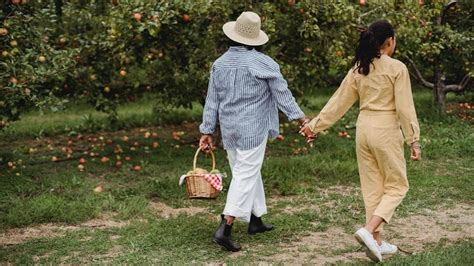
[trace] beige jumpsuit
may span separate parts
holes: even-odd
[[[365,205],[367,222],[374,215],[381,217],[388,224],[396,208],[401,202],[408,190],[408,184],[403,147],[403,141],[409,144],[419,140],[420,133],[412,95],[409,74],[405,65],[401,62],[383,54],[380,58],[375,58],[369,74],[366,76],[351,69],[346,76],[338,89],[319,114],[308,124],[313,133],[318,133],[328,128],[341,118],[355,102],[359,99],[360,111],[357,122],[356,139],[356,149],[361,187]],[[381,230],[380,226],[376,231]]]

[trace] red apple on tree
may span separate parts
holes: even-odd
[[[140,22],[142,18],[142,15],[139,13],[134,13],[133,18],[134,16],[134,19],[138,22]]]
[[[186,14],[183,14],[182,17],[183,22],[187,23],[188,22],[190,21],[190,16]]]

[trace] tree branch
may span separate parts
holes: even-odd
[[[466,74],[463,78],[459,84],[457,84],[447,85],[444,90],[446,92],[461,92],[465,90],[470,80],[470,75],[468,74]]]
[[[420,72],[413,61],[410,58],[406,57],[406,58],[415,71],[415,73],[414,77],[422,83],[425,87],[432,88],[434,87],[434,84],[430,82],[429,82],[423,78]],[[411,74],[413,75],[412,72]]]
[[[460,86],[464,87],[468,85],[467,84],[470,82],[470,78],[471,78],[469,73],[467,74],[466,74],[463,78],[460,83]]]

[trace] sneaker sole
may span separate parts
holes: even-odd
[[[241,250],[239,249],[234,249],[231,247],[226,245],[218,239],[214,238],[213,237],[213,242],[219,245],[224,248],[228,251],[236,252]]]
[[[359,235],[356,234],[354,235],[356,239],[359,243],[360,244],[364,247],[366,255],[372,260],[375,262],[379,262],[381,261],[369,248],[363,240]]]
[[[382,253],[381,251],[381,255],[393,255],[397,253],[398,251],[398,249],[392,252],[388,252]]]

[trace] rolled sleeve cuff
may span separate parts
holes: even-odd
[[[207,127],[203,124],[202,123],[199,127],[200,133],[203,134],[212,134],[214,133],[214,129],[209,127]]]
[[[316,129],[316,127],[318,123],[320,120],[319,116],[314,118],[308,123],[309,130],[310,129],[314,134],[318,133]]]

